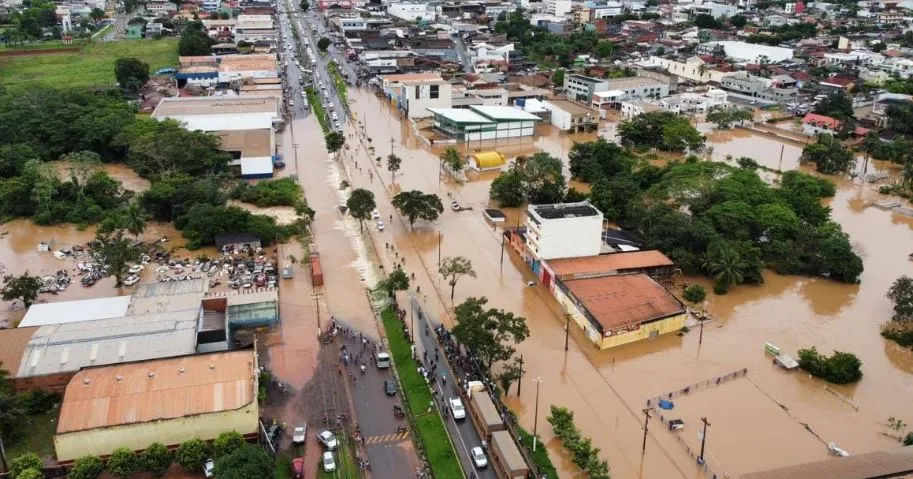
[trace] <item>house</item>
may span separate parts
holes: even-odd
[[[565,75],[563,87],[566,95],[570,99],[589,103],[595,93],[610,90],[607,79],[599,79],[577,74]]]
[[[674,263],[660,251],[654,250],[639,250],[569,258],[547,260],[543,268],[543,277],[566,279],[576,279],[635,273],[644,273],[662,284],[671,284],[675,270]],[[547,285],[548,281],[542,280]]]
[[[631,119],[646,113],[662,110],[662,107],[639,100],[624,100],[620,102],[620,112],[623,119]]]
[[[422,73],[424,74],[386,75],[380,77],[383,90],[389,99],[397,108],[406,112],[408,118],[420,118],[433,116],[429,108],[451,108],[453,98],[452,85],[435,74]]]
[[[424,3],[399,2],[387,4],[386,13],[391,17],[411,22],[422,20],[433,21],[436,17],[436,13],[433,7],[429,8],[429,5]]]
[[[525,217],[526,232],[525,237],[528,257],[532,259],[532,270],[538,274],[539,263],[543,260],[598,255],[602,249],[601,237],[603,218],[603,214],[587,201],[575,203],[528,205]]]
[[[255,251],[262,246],[261,238],[251,233],[228,233],[217,235],[215,239],[216,246],[219,251],[239,251],[250,250]]]
[[[222,432],[236,431],[250,439],[258,436],[259,412],[257,397],[259,372],[256,354],[253,350],[232,351],[88,368],[78,372],[68,384],[62,400],[54,443],[58,461],[66,463],[87,455],[106,456],[121,446],[133,450],[142,450],[154,442],[159,442],[167,446],[176,446],[189,438],[197,437],[206,441],[213,440]]]
[[[841,122],[831,117],[813,113],[809,113],[802,119],[802,127],[805,134],[811,136],[816,136],[820,134],[824,134],[833,135],[835,131],[839,129],[841,125]]]
[[[429,108],[433,115],[433,127],[445,135],[458,141],[476,141],[533,136],[535,124],[541,119],[516,107],[504,106],[469,105],[469,109],[445,108]]]
[[[687,315],[685,306],[660,284],[642,272],[581,279],[556,280],[552,292],[569,319],[584,331],[585,335],[596,347],[603,350],[680,331],[684,326]]]
[[[707,91],[702,93],[692,93],[688,92],[670,96],[659,100],[659,104],[662,109],[679,114],[705,114],[714,109],[726,107],[727,103],[727,92],[719,89],[712,88]]]
[[[145,10],[150,15],[157,17],[168,16],[177,12],[177,5],[171,1],[153,0],[144,4]]]
[[[699,44],[696,48],[695,53],[713,55],[718,48],[722,48],[725,57],[731,58],[738,62],[762,63],[761,59],[768,63],[776,63],[793,58],[794,52],[792,48],[777,47],[737,41],[718,41]]]
[[[843,76],[834,76],[819,80],[818,85],[824,88],[822,89],[827,92],[837,91],[841,91],[847,94],[851,93],[855,85],[856,81],[855,78]]]
[[[576,132],[585,132],[597,130],[598,126],[599,115],[597,110],[566,100],[555,100],[546,100],[542,102],[542,106],[551,112],[550,119],[551,123],[560,129],[565,131]]]

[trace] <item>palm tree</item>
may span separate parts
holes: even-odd
[[[125,211],[124,220],[124,226],[134,237],[136,240],[145,230],[147,216],[138,203],[134,201],[129,205]]]
[[[701,63],[698,68],[699,76],[699,82],[703,82],[703,77],[708,70],[710,68],[705,64],[707,63]]]
[[[710,250],[707,258],[702,267],[710,274],[713,275],[717,285],[721,291],[727,291],[730,285],[744,282],[744,271],[749,265],[738,251],[730,246],[722,245],[718,245]]]

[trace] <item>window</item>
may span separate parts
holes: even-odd
[[[430,88],[430,98],[433,99],[438,99],[439,97],[439,85],[431,85]]]
[[[421,98],[420,86],[416,84],[415,89],[415,98],[417,99]]]

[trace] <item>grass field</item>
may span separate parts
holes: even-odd
[[[52,410],[45,413],[25,416],[24,423],[24,430],[27,431],[22,440],[14,443],[5,443],[7,457],[12,459],[29,452],[34,452],[41,457],[55,457],[55,452],[53,442],[53,437],[56,432],[58,410]]]
[[[49,54],[43,55],[0,58],[0,84],[26,86],[38,83],[58,87],[115,86],[114,65],[117,58],[135,57],[149,64],[151,72],[164,67],[176,66],[178,58],[177,39],[161,39],[159,40],[130,40],[111,42],[101,42],[89,44],[78,53]]]
[[[418,435],[416,439],[422,443],[426,451],[429,464],[436,479],[460,479],[464,477],[461,466],[442,419],[436,411],[426,412],[432,400],[430,389],[422,376],[418,373],[411,355],[410,343],[403,336],[401,323],[397,320],[392,309],[388,307],[382,313],[382,319],[397,372],[399,376],[408,408]]]

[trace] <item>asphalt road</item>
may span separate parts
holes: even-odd
[[[419,355],[427,350],[430,359],[434,354],[437,349],[441,358],[435,376],[435,388],[439,393],[439,407],[446,402],[447,398],[459,396],[458,388],[454,386],[454,373],[443,359],[444,355],[437,342],[434,330],[440,323],[429,317],[429,312],[423,310],[414,295],[410,291],[410,301],[412,310],[408,314],[414,314],[415,327],[414,332]],[[472,420],[468,416],[467,410],[467,418],[460,420],[455,420],[451,416],[445,420],[445,424],[466,472],[475,471],[478,479],[496,479],[496,475],[491,467],[480,469],[476,468],[469,452],[473,447],[481,446],[482,439]],[[464,407],[468,408],[469,404],[464,403]],[[412,321],[411,317],[407,320]]]
[[[464,41],[461,35],[454,35],[454,43],[457,48],[457,52],[461,62],[463,64],[464,72],[469,73],[473,73],[474,71],[470,56],[468,52]]]

